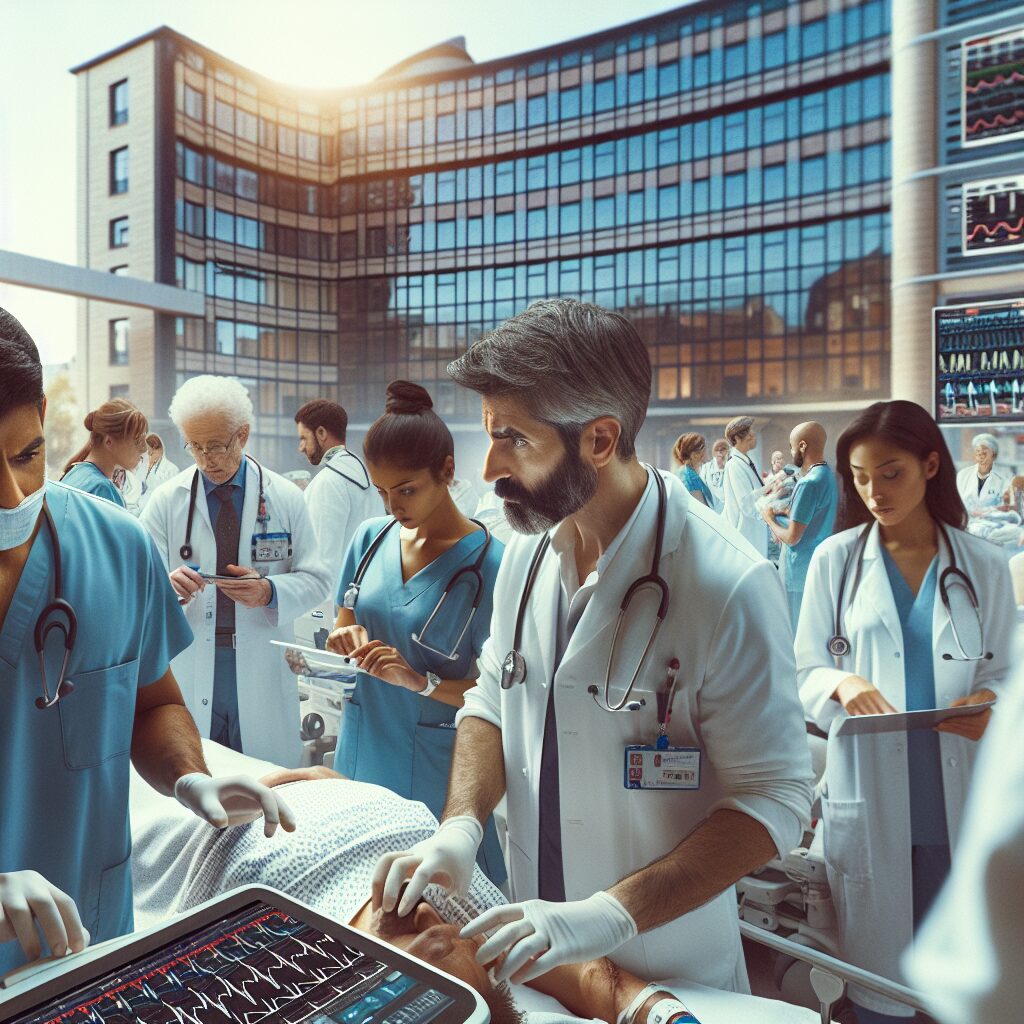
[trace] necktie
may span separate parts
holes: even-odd
[[[224,484],[215,488],[214,493],[221,503],[214,530],[216,543],[217,559],[216,572],[225,576],[227,564],[234,564],[238,556],[240,522],[232,499],[233,485]],[[235,603],[218,589],[217,600],[216,633],[233,633],[235,629]]]

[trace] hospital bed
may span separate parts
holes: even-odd
[[[734,1024],[739,1021],[751,1021],[760,1024],[809,1024],[828,1019],[815,1011],[778,1000],[715,990],[683,979],[665,979],[666,988],[676,993],[703,1024]],[[852,980],[919,1009],[921,1004],[914,992],[881,978],[877,978],[822,953],[743,921],[740,925],[744,937],[775,952],[801,960],[812,967],[811,983],[824,1003],[832,1005],[842,992],[843,982]],[[131,793],[132,828],[134,836],[153,835],[160,831],[148,828],[168,815],[169,801],[154,792],[133,774]],[[215,774],[247,774],[258,777],[276,769],[275,765],[240,754],[205,740],[204,748],[211,771]],[[565,1009],[552,999],[524,986],[513,986],[513,994],[519,1007],[528,1011],[566,1016]],[[143,856],[145,851],[137,847],[137,853]],[[551,1019],[537,1017],[536,1021]]]

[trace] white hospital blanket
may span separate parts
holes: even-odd
[[[299,830],[286,840],[265,839],[260,821],[232,830],[237,834],[228,844],[209,826],[196,827],[194,816],[171,798],[160,797],[133,773],[131,795],[136,929],[145,928],[237,885],[262,883],[289,892],[337,920],[349,921],[369,897],[371,872],[384,842],[388,849],[425,838],[437,825],[424,805],[405,800],[374,786],[348,781],[305,782],[284,788],[281,793],[299,818]],[[816,1024],[819,1015],[786,1003],[707,988],[688,981],[666,981],[665,987],[676,994],[703,1024]],[[477,869],[469,896],[463,901],[432,885],[425,894],[444,919],[458,924],[505,900]],[[511,986],[518,1007],[527,1012],[528,1024],[582,1024],[554,999],[522,985]],[[244,774],[258,777],[277,768],[204,740],[204,752],[213,775]]]

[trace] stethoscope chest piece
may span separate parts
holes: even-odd
[[[350,610],[355,609],[359,594],[360,588],[359,584],[352,582],[347,588],[343,596],[342,607]]]
[[[508,652],[502,666],[501,679],[501,687],[506,690],[517,684],[524,683],[526,676],[526,665],[525,658],[516,648]]]
[[[828,649],[830,654],[834,657],[840,658],[845,657],[850,654],[851,648],[850,640],[841,635],[835,635],[828,641]]]

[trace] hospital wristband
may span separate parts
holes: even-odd
[[[635,1016],[644,1003],[654,994],[662,990],[660,985],[656,983],[648,983],[637,995],[631,1002],[618,1016],[616,1020],[616,1024],[633,1024],[633,1020]]]
[[[673,1019],[682,1016],[692,1019],[686,1007],[677,999],[673,997],[659,1000],[648,1013],[647,1024],[666,1024]]]

